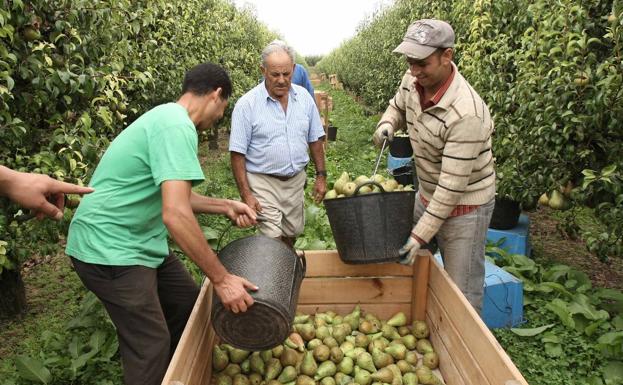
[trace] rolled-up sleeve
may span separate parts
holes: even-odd
[[[252,127],[250,118],[251,114],[251,110],[247,101],[241,98],[236,104],[233,111],[229,144],[229,151],[237,152],[246,155],[250,143],[252,131]]]

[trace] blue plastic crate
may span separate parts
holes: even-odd
[[[531,251],[529,240],[529,218],[526,214],[521,214],[517,225],[515,228],[507,230],[501,230],[489,228],[487,232],[487,240],[494,243],[498,242],[500,239],[504,238],[504,242],[499,246],[512,254],[519,254],[529,256]]]
[[[485,277],[483,303],[481,317],[485,324],[490,328],[514,327],[523,322],[523,283],[512,275],[489,261],[485,261]],[[434,257],[443,265],[439,252],[437,252]]]

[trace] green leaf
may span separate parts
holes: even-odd
[[[50,372],[43,364],[40,360],[35,359],[25,356],[18,356],[15,361],[15,364],[18,372],[21,377],[28,380],[37,382],[47,384],[52,380],[52,376]]]
[[[510,331],[520,336],[527,337],[535,336],[552,327],[556,325],[554,324],[548,324],[550,325],[541,326],[541,327],[525,329],[521,328],[511,328]]]
[[[568,303],[562,300],[558,299],[554,299],[545,306],[545,308],[555,313],[560,319],[564,325],[570,328],[575,328],[575,323],[572,317],[572,315],[568,308]]]
[[[201,228],[205,238],[208,240],[214,240],[219,239],[221,234],[220,234],[214,229],[210,227],[206,226],[202,226]]]
[[[611,361],[606,364],[604,371],[604,378],[607,384],[610,382],[615,383],[623,380],[623,362],[619,361]]]

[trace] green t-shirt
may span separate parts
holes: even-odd
[[[196,129],[185,108],[176,103],[168,103],[156,107],[144,114],[129,126],[111,143],[94,172],[90,185],[96,191],[83,197],[70,225],[66,250],[67,254],[84,262],[107,265],[140,265],[157,268],[168,254],[167,231],[162,220],[162,208],[161,183],[167,180],[190,180],[194,185],[205,179],[197,157],[198,141]]]

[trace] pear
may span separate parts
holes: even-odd
[[[294,366],[286,366],[281,373],[277,379],[277,380],[283,384],[290,382],[295,380],[297,376],[297,372]]]
[[[304,375],[299,375],[296,379],[295,385],[315,385],[315,381],[310,377],[306,375],[302,374]]]
[[[403,375],[403,384],[406,385],[418,385],[418,378],[416,374],[412,372],[408,372]]]
[[[421,384],[435,385],[437,380],[433,373],[432,373],[431,369],[425,366],[421,366],[421,367],[416,368],[415,374],[417,375],[418,379]]]
[[[381,182],[381,186],[385,192],[393,192],[396,188],[393,183],[390,183],[390,181],[386,181],[382,183]]]
[[[340,346],[340,348],[344,353],[345,354],[355,348],[354,343],[353,343],[349,341],[344,341]]]
[[[433,352],[434,350],[429,340],[427,339],[421,339],[419,340],[418,340],[416,345],[416,349],[420,354],[424,354],[428,352]]]
[[[551,196],[549,200],[549,206],[554,209],[560,210],[564,208],[565,206],[565,200],[564,195],[557,190],[553,190],[555,191],[552,191]]]
[[[423,359],[422,360],[423,364],[431,369],[435,369],[438,367],[439,363],[439,358],[436,352],[428,352],[423,355]]]
[[[305,341],[309,341],[315,338],[315,329],[313,325],[311,324],[296,324],[295,326],[297,331]]]
[[[233,378],[232,385],[249,385],[249,380],[247,376],[243,374],[236,374]]]
[[[388,324],[384,324],[381,328],[382,334],[382,336],[386,338],[391,340],[398,339],[401,337],[394,326]]]
[[[268,362],[273,356],[272,350],[268,349],[261,352],[260,351],[260,355],[262,359],[265,363],[269,363]]]
[[[275,379],[269,381],[265,384],[268,385],[282,385],[282,383]]]
[[[296,333],[291,333],[286,339],[284,343],[287,347],[303,352],[305,347],[305,345],[303,339],[300,334]]]
[[[363,320],[359,325],[358,330],[362,333],[366,334],[370,334],[375,333],[373,324],[369,321],[367,320]]]
[[[371,179],[364,175],[359,175],[354,181],[354,182],[356,185],[358,187],[364,184],[365,183],[371,181],[369,180]]]
[[[231,377],[224,373],[220,373],[216,376],[215,380],[216,384],[214,385],[232,385],[232,382]]]
[[[346,324],[342,324],[335,327],[334,327],[332,335],[335,339],[340,344],[345,341],[346,336],[350,334],[347,329]]]
[[[429,336],[429,330],[427,324],[423,321],[422,321],[417,320],[413,322],[412,327],[412,332],[415,337],[419,339],[426,338]]]
[[[212,366],[216,371],[220,371],[224,369],[229,363],[229,357],[226,351],[217,345],[215,345],[212,354]]]
[[[284,348],[284,346],[282,345],[278,345],[271,349],[271,350],[273,357],[278,358],[280,358],[283,352]]]
[[[334,377],[337,385],[345,385],[349,384],[353,382],[353,378],[350,376],[346,374],[339,372],[337,372]]]
[[[316,317],[314,317],[313,323],[314,327],[318,328],[322,326],[326,326],[327,324],[326,320],[325,318],[320,316],[320,314],[317,314]]]
[[[240,362],[241,373],[245,374],[249,374],[251,371],[250,359],[248,358],[241,363]]]
[[[385,352],[390,354],[395,360],[401,360],[405,358],[406,356],[407,348],[402,344],[398,343],[396,344],[391,344],[384,350]]]
[[[328,346],[329,348],[338,347],[338,343],[336,339],[335,338],[330,336],[331,337],[327,337],[322,341],[324,345]]]
[[[221,373],[217,375],[215,379],[215,385],[232,385],[233,382],[231,377],[225,374],[225,373]]]
[[[233,348],[229,350],[230,362],[238,364],[244,361],[250,354],[250,352],[248,351],[235,348]]]
[[[410,329],[406,326],[401,326],[397,328],[398,332],[401,335],[399,336],[404,336],[410,334]]]
[[[389,365],[394,363],[394,359],[391,355],[380,350],[375,348],[372,353],[373,361],[376,368],[382,368]]]
[[[312,350],[316,347],[323,344],[323,341],[317,338],[314,338],[307,343],[307,348],[308,350]]]
[[[280,361],[283,367],[290,366],[294,366],[298,360],[298,356],[295,350],[291,349],[292,348],[285,347],[283,353],[281,354]]]
[[[325,361],[329,358],[330,354],[330,348],[325,345],[318,345],[313,351],[313,356],[314,356],[316,360],[320,362]]]
[[[410,372],[414,372],[415,368],[413,365],[409,363],[405,360],[399,360],[396,364],[400,370],[403,375],[406,373]]]
[[[376,174],[372,176],[371,179],[373,181],[380,184],[384,182],[385,180],[385,179],[382,175],[378,174]]]
[[[262,376],[256,373],[251,373],[248,377],[249,381],[249,385],[260,385],[263,380],[262,381]]]
[[[302,362],[300,369],[300,373],[301,373],[307,376],[313,377],[316,373],[318,366],[315,359],[313,354],[311,351],[307,351]]]
[[[341,362],[344,357],[344,353],[343,352],[339,347],[335,346],[334,346],[330,348],[330,360],[337,364]]]
[[[376,371],[371,354],[367,352],[363,352],[356,357],[356,365],[360,368],[364,369],[370,372],[374,372]]]
[[[405,359],[406,362],[414,366],[417,365],[419,358],[416,352],[414,351],[410,351],[408,352],[407,353]]]
[[[368,351],[371,352],[375,349],[379,349],[383,351],[388,345],[387,340],[383,338],[379,338],[381,339],[376,339],[372,340],[368,346]]]
[[[265,363],[261,356],[259,352],[254,352],[251,354],[250,363],[251,371],[258,374],[263,375],[265,374]]]
[[[355,372],[354,381],[356,384],[363,385],[368,385],[372,382],[372,378],[371,377],[370,372],[364,369],[360,369],[359,367],[355,367]]]
[[[332,376],[337,372],[337,368],[335,364],[331,361],[324,361],[319,365],[315,376],[314,377],[315,381],[319,381],[325,377]]]
[[[294,319],[293,324],[306,323],[310,320],[310,315],[308,314],[297,314]]]
[[[372,192],[373,191],[371,187],[369,186],[364,186],[360,188],[358,192],[360,194],[368,194]]]
[[[397,365],[393,364],[386,367],[388,368],[392,371],[393,375],[392,385],[402,385],[402,374],[400,370]]]
[[[331,336],[331,334],[330,330],[327,326],[323,325],[324,326],[317,327],[316,332],[316,338],[323,340],[323,339]]]
[[[352,373],[353,371],[354,366],[354,362],[352,358],[348,357],[344,357],[341,362],[337,365],[337,369],[342,373],[348,375]]]
[[[547,194],[548,193],[544,193],[539,197],[538,202],[539,204],[543,206],[548,206],[549,204],[549,198]]]
[[[271,358],[267,364],[266,363],[265,379],[266,381],[270,381],[275,379],[281,373],[282,369],[282,365],[279,359],[275,358]]]
[[[343,190],[343,194],[348,197],[353,195],[357,187],[357,185],[353,182],[348,182],[344,185]]]
[[[361,314],[360,306],[356,305],[352,312],[345,316],[344,317],[344,322],[349,324],[351,328],[351,330],[355,330],[358,328],[360,320]]]
[[[355,345],[359,347],[366,347],[370,342],[370,341],[369,337],[365,334],[361,333],[363,334],[357,334],[355,337]]]
[[[372,374],[371,376],[373,380],[378,381],[384,383],[392,383],[393,379],[393,373],[389,368],[385,367],[384,367],[373,373]]]
[[[339,178],[341,180],[350,181],[350,176],[348,172],[344,171],[344,173],[343,171]]]
[[[387,324],[395,327],[404,326],[407,324],[407,320],[406,316],[404,312],[398,312],[390,318],[387,322]]]
[[[336,385],[336,381],[334,377],[324,377],[320,382],[321,385]],[[337,373],[336,374],[337,376]]]
[[[405,346],[408,350],[412,350],[416,348],[417,339],[412,334],[408,334],[403,336],[402,336],[400,340]]]
[[[412,184],[408,184],[410,185],[404,186],[403,191],[414,191],[414,188]]]
[[[343,317],[339,315],[335,315],[337,316],[333,317],[333,321],[332,324],[334,325],[338,325],[344,322],[343,319]]]
[[[241,373],[241,369],[240,365],[232,363],[231,363],[227,365],[227,367],[222,372],[232,378],[237,374]]]
[[[347,196],[343,194],[342,194],[340,194],[336,197],[339,198],[343,198]]]
[[[360,347],[355,347],[355,348],[345,353],[345,356],[350,357],[354,359],[356,359],[358,355],[366,351],[366,350]]]

